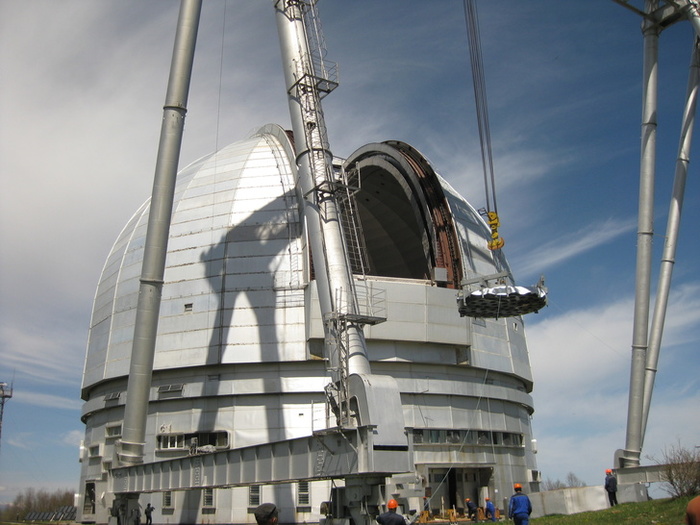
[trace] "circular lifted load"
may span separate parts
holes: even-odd
[[[546,289],[541,286],[530,287],[506,285],[498,285],[498,286],[476,290],[458,299],[460,316],[465,316],[481,318],[494,318],[518,316],[533,312],[537,312],[547,304]]]

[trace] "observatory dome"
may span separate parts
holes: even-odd
[[[219,451],[305,436],[329,426],[324,388],[330,382],[314,269],[296,181],[295,157],[289,134],[276,125],[267,125],[249,137],[187,166],[178,175],[167,254],[146,433],[146,462],[186,456],[193,442]],[[350,254],[355,279],[382,323],[364,327],[372,372],[394,377],[400,390],[404,419],[414,442],[418,489],[428,486],[451,507],[485,488],[505,494],[513,479],[537,482],[530,424],[532,380],[522,318],[480,319],[460,317],[456,301],[463,282],[510,272],[504,254],[487,249],[491,231],[475,209],[435,172],[430,163],[414,148],[397,140],[365,145],[345,159],[337,159],[333,168],[351,191],[343,209],[356,220],[357,244]],[[115,242],[104,266],[95,295],[82,384],[83,418],[87,428],[81,469],[83,519],[106,522],[108,510],[94,496],[114,490],[106,479],[121,431],[149,206],[147,201],[131,218]],[[257,487],[256,491],[249,488],[220,489],[216,508],[205,508],[186,494],[168,495],[173,522],[252,523],[248,508],[258,499],[265,500],[282,487]],[[296,496],[305,491],[306,498],[278,498],[286,517],[299,523],[318,520],[321,502],[328,500],[329,481],[320,481],[285,489]],[[401,493],[403,483],[395,482],[394,491]]]

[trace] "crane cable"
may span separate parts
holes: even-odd
[[[497,250],[503,247],[505,243],[504,239],[499,236],[498,229],[500,225],[497,208],[495,182],[487,99],[480,40],[478,18],[476,6],[476,0],[464,0],[464,7],[470,55],[478,127],[481,151],[486,199],[486,207],[484,215],[491,230],[491,239],[488,244],[488,249]]]

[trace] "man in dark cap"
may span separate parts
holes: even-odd
[[[277,525],[278,521],[278,510],[275,504],[269,503],[265,503],[255,508],[254,515],[258,525]]]

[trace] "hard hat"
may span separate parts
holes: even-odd
[[[514,485],[514,489],[522,489],[522,485],[519,483],[515,483]]]
[[[610,469],[606,469],[606,474],[611,474],[612,472],[612,470]]]
[[[387,504],[387,507],[390,509],[394,509],[398,507],[398,502],[394,499],[390,499]]]
[[[470,501],[470,498],[465,498],[465,501]]]
[[[489,497],[485,497],[485,500],[488,501],[491,499]]]

